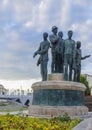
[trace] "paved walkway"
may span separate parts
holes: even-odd
[[[89,119],[85,119],[79,124],[74,128],[71,130],[92,130],[92,118],[87,118]]]

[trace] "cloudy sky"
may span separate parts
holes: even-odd
[[[64,32],[64,36],[63,39],[67,39],[67,30],[72,29],[74,33],[73,38],[75,41],[80,40],[82,44],[82,55],[84,56],[87,54],[92,54],[92,5],[92,1],[90,0],[0,0],[0,84],[5,83],[6,87],[7,86],[11,85],[7,83],[13,82],[12,86],[12,88],[16,81],[20,85],[19,81],[24,82],[25,80],[26,84],[32,83],[32,82],[40,78],[39,67],[36,66],[36,62],[38,57],[34,59],[33,58],[33,54],[35,50],[39,47],[39,44],[42,39],[42,32],[47,31],[50,35],[51,31],[51,27],[54,25],[58,26],[59,30]],[[92,74],[92,57],[89,58],[84,61],[82,61],[82,73]],[[50,74],[50,69],[51,59],[50,57],[48,68],[49,68],[49,72]]]

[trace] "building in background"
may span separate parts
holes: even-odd
[[[7,95],[8,93],[8,89],[4,88],[4,86],[0,84],[0,95]]]
[[[27,89],[25,90],[21,88],[19,89],[9,89],[9,95],[10,95],[14,96],[12,95],[16,96],[20,96],[31,95],[32,93],[32,89]]]

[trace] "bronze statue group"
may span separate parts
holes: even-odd
[[[89,55],[82,57],[81,51],[80,46],[81,48],[81,42],[79,41],[75,42],[72,38],[73,32],[72,30],[69,30],[67,34],[68,34],[68,38],[65,40],[63,40],[63,32],[58,32],[58,27],[54,26],[52,28],[52,34],[48,36],[48,34],[47,32],[43,33],[43,40],[40,44],[39,48],[38,49],[34,54],[33,57],[34,57],[39,54],[39,58],[37,62],[37,65],[38,67],[40,63],[41,77],[42,75],[42,81],[46,81],[47,79],[47,70],[48,56],[48,51],[50,47],[51,49],[52,60],[51,67],[51,73],[64,73],[64,80],[69,81],[81,82],[80,81],[81,65],[81,60],[85,59],[91,56]],[[49,41],[48,39],[49,36]],[[73,73],[74,71],[74,75]]]

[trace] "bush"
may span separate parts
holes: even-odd
[[[89,82],[87,80],[86,76],[82,75],[80,77],[80,82],[84,84],[86,87],[85,95],[90,95],[91,93],[91,91],[89,87]]]

